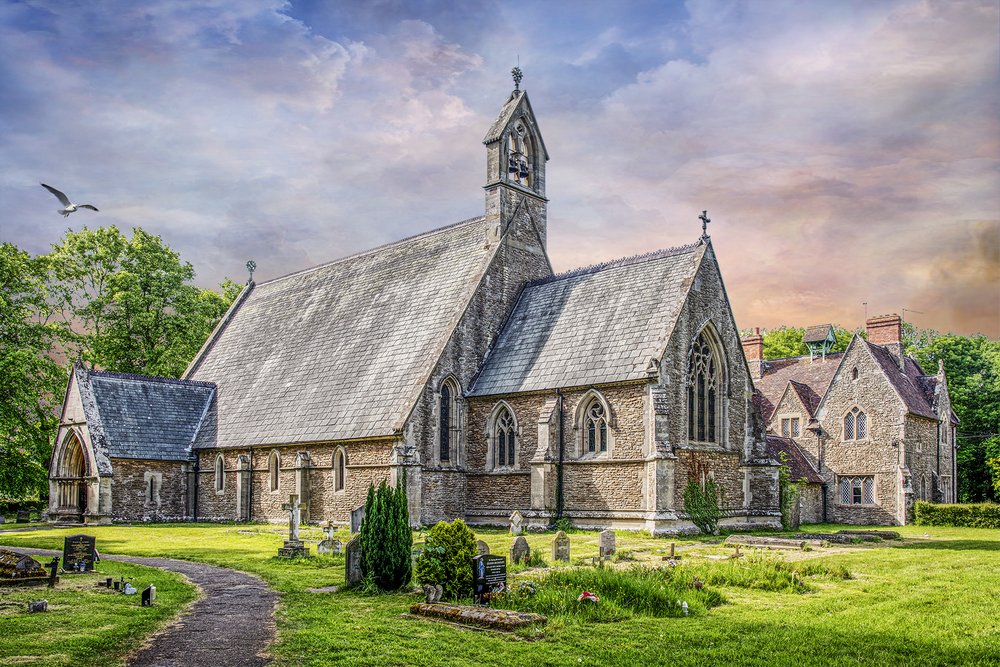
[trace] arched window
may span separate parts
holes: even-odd
[[[515,419],[510,409],[504,404],[495,413],[492,434],[492,444],[493,468],[508,467],[515,467],[517,463],[517,432]]]
[[[335,451],[333,464],[334,472],[334,491],[339,492],[344,491],[346,483],[346,453],[343,448],[339,448]]]
[[[452,462],[458,455],[457,449],[460,431],[459,424],[459,400],[461,392],[456,381],[452,378],[448,378],[441,385],[439,393],[438,452],[440,462],[445,463]]]
[[[863,440],[867,438],[867,417],[865,412],[860,410],[858,407],[854,407],[844,416],[844,440]]]
[[[692,348],[689,364],[688,389],[688,437],[690,441],[720,443],[721,402],[719,399],[722,388],[722,370],[719,358],[704,332],[699,335]]]
[[[221,493],[224,489],[225,484],[223,455],[219,454],[215,461],[215,488],[218,493]]]
[[[859,371],[857,367],[854,367],[851,374],[852,380],[857,380],[859,376]]]
[[[274,451],[270,454],[268,462],[269,484],[269,489],[272,493],[278,491],[279,487],[280,458],[277,451]]]
[[[523,121],[517,121],[511,131],[508,138],[508,180],[526,187],[530,187],[532,178],[532,155],[530,135]]]
[[[595,396],[591,400],[584,413],[584,433],[587,453],[604,453],[608,451],[608,419],[603,405]]]

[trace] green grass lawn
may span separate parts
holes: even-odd
[[[38,665],[48,667],[67,665],[82,666],[119,664],[126,653],[174,616],[178,611],[197,597],[197,590],[181,576],[153,568],[105,561],[98,565],[99,574],[63,575],[55,590],[45,587],[0,587],[0,665]],[[126,596],[95,584],[109,576],[126,577],[140,591],[151,583],[157,587],[157,603],[151,607],[140,607],[140,594]],[[50,605],[47,613],[25,614],[28,601],[46,599]]]
[[[96,535],[101,552],[166,556],[208,562],[259,574],[283,594],[277,618],[279,639],[273,650],[277,665],[468,665],[710,665],[724,663],[739,665],[859,664],[882,665],[1000,664],[1000,530],[912,527],[898,528],[905,541],[780,553],[782,558],[848,568],[853,578],[810,578],[810,593],[768,592],[733,586],[715,586],[727,602],[700,614],[680,618],[636,616],[612,623],[573,623],[557,618],[536,638],[473,630],[411,617],[405,612],[418,595],[402,594],[371,596],[348,591],[314,594],[306,589],[343,583],[344,569],[340,557],[286,562],[273,557],[283,538],[281,526],[176,524],[86,528],[83,532]],[[710,562],[705,556],[731,554],[733,549],[689,538],[672,540],[619,531],[617,546],[641,564],[659,564],[674,540],[685,563]],[[0,544],[58,548],[69,530],[0,534]],[[597,532],[571,533],[573,560],[597,555]],[[500,530],[478,531],[494,553],[505,554],[512,540]],[[549,562],[552,534],[526,536]],[[542,577],[543,570],[526,570],[515,578]],[[809,526],[810,531],[837,530],[844,526]],[[319,530],[307,529],[304,538],[320,539]],[[50,646],[63,643],[57,636]]]

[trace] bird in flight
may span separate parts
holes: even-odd
[[[99,211],[95,206],[88,204],[79,204],[79,205],[71,203],[68,197],[62,192],[46,184],[40,184],[50,192],[63,204],[64,208],[57,211],[65,217],[68,217],[70,213],[74,212],[81,208],[89,209],[95,211]]]

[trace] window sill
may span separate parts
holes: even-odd
[[[858,508],[880,508],[882,505],[871,503],[873,504],[849,504],[837,503],[835,507],[847,509]]]

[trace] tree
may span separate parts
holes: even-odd
[[[948,380],[948,388],[953,408],[960,420],[957,442],[958,488],[959,497],[964,503],[1000,499],[1000,468],[991,466],[991,461],[1000,460],[1000,342],[990,340],[983,335],[963,336],[949,334],[924,337],[922,346],[910,348],[926,372],[935,373],[939,360],[943,360]]]
[[[163,243],[162,239],[135,227],[130,239],[114,227],[69,231],[48,256],[50,294],[64,321],[73,325],[68,340],[72,348],[85,359],[106,370],[173,377],[182,373],[238,292],[238,286],[228,280],[222,285],[223,294],[189,284],[195,275],[192,265],[181,261],[179,255]]]
[[[359,538],[361,550],[360,566],[366,581],[371,585],[381,590],[396,590],[409,583],[412,571],[411,558],[412,542],[405,489],[405,472],[395,490],[383,480],[377,488],[370,484],[366,505],[365,517],[361,527]]]
[[[0,497],[9,499],[47,496],[47,461],[51,454],[51,441],[57,422],[56,406],[64,388],[66,373],[50,355],[64,330],[52,322],[52,313],[46,300],[45,275],[47,266],[44,258],[34,258],[8,242],[0,245],[0,398]]]
[[[764,332],[763,337],[763,355],[765,359],[779,359],[809,355],[809,350],[803,340],[806,328],[782,326]],[[833,325],[836,339],[831,351],[836,352],[845,351],[855,333],[838,325]]]
[[[705,534],[713,534],[717,531],[722,515],[717,487],[714,480],[710,478],[705,481],[704,486],[693,480],[689,482],[684,492],[684,509],[693,523]]]

